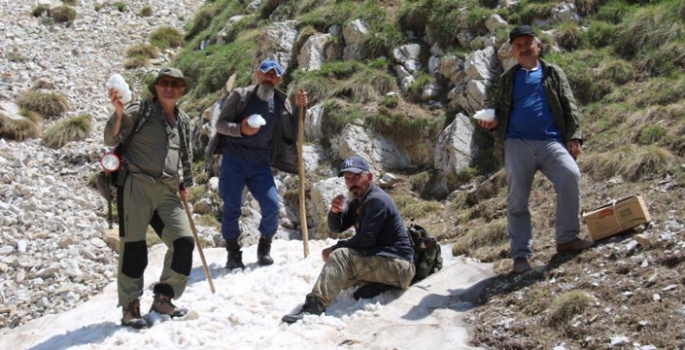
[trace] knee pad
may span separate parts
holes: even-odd
[[[192,237],[184,237],[177,239],[173,242],[174,248],[174,252],[172,258],[171,269],[175,272],[189,277],[192,266],[192,253],[194,249],[194,242]]]
[[[122,251],[123,258],[121,272],[128,277],[133,278],[141,278],[148,263],[147,250],[147,246],[145,241],[137,241],[135,242],[125,242]]]
[[[153,215],[150,221],[150,225],[158,236],[158,237],[162,238],[162,233],[165,225],[161,218],[157,212],[158,211],[154,211]]]

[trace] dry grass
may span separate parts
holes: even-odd
[[[192,204],[196,203],[199,200],[204,196],[205,188],[204,186],[194,186],[188,189],[188,202]]]
[[[178,30],[173,27],[167,26],[162,26],[157,29],[150,34],[149,40],[152,44],[158,47],[163,49],[168,48],[174,48],[179,47],[184,44],[184,39],[182,34]]]
[[[195,222],[199,225],[211,227],[219,230],[219,232],[221,228],[221,224],[217,217],[212,214],[205,214],[195,218]]]
[[[43,119],[37,114],[23,109],[20,114],[23,116],[23,119],[14,119],[0,113],[0,138],[5,138],[11,140],[21,141],[27,139],[39,137],[40,131],[40,123]]]
[[[455,241],[452,250],[453,256],[462,255],[466,255],[486,262],[490,262],[504,258],[509,256],[509,238],[507,230],[506,218],[502,218],[483,225],[473,227]]]
[[[78,116],[60,120],[58,121],[45,131],[41,140],[41,144],[47,147],[58,149],[62,147],[71,141],[82,140],[89,136],[92,130],[92,117],[86,113]]]
[[[50,10],[50,15],[56,22],[61,23],[65,23],[69,24],[75,20],[77,16],[77,12],[74,8],[64,5],[66,6],[61,6],[54,8]]]
[[[126,49],[126,57],[131,57],[142,56],[148,58],[155,58],[159,56],[159,50],[155,46],[148,44],[138,44],[130,46]]]
[[[18,96],[16,100],[16,103],[20,108],[35,112],[46,118],[55,119],[65,113],[70,107],[69,101],[67,99],[64,95],[57,93],[48,93],[27,91]]]
[[[619,176],[631,181],[635,181],[647,178],[664,172],[669,168],[673,159],[673,155],[666,149],[656,146],[644,146],[626,145],[619,148],[607,152],[592,154],[582,158],[579,164],[583,172],[588,174],[598,180],[607,180],[615,176]]]
[[[576,315],[581,314],[593,303],[593,298],[584,291],[576,290],[562,294],[555,299],[550,307],[548,319],[550,326],[559,327],[569,323],[569,321]]]

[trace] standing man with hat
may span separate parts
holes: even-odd
[[[271,167],[293,174],[298,174],[297,132],[298,128],[298,119],[286,95],[276,88],[283,80],[283,69],[277,61],[267,59],[260,64],[256,72],[256,85],[236,89],[227,97],[216,124],[216,133],[207,147],[207,156],[222,154],[219,191],[224,203],[222,215],[222,236],[226,240],[227,258],[226,269],[245,268],[242,258],[241,246],[239,240],[241,233],[239,225],[243,190],[246,186],[260,205],[262,218],[258,228],[261,235],[258,246],[258,265],[270,265],[274,262],[270,254],[272,239],[278,230],[279,199]],[[307,92],[301,91],[296,94],[295,102],[300,109],[307,105]],[[256,125],[253,120],[259,121]]]
[[[353,293],[355,298],[371,298],[385,291],[396,288],[405,289],[410,285],[415,273],[413,246],[400,213],[392,198],[373,181],[373,174],[369,165],[364,159],[358,156],[351,156],[343,162],[338,176],[344,178],[345,184],[354,199],[345,205],[345,196],[341,194],[333,199],[328,216],[328,225],[331,233],[341,233],[354,225],[356,231],[355,235],[348,239],[339,241],[334,245],[322,251],[322,258],[326,262],[310,294],[306,295],[306,302],[298,313],[284,316],[282,320],[287,323],[294,323],[302,319],[305,314],[321,315],[341,291],[355,285],[363,285]]]
[[[181,297],[187,284],[192,265],[192,255],[194,244],[192,232],[178,192],[187,193],[186,188],[193,185],[191,161],[189,118],[177,106],[178,100],[192,88],[192,81],[176,68],[162,68],[155,79],[148,87],[152,96],[150,100],[125,107],[113,89],[109,91],[110,99],[115,108],[115,113],[109,118],[104,131],[104,143],[109,146],[124,144],[125,148],[121,161],[122,165],[117,178],[117,202],[119,217],[119,232],[121,243],[117,282],[119,303],[123,308],[122,324],[134,328],[144,328],[148,324],[141,318],[139,297],[143,295],[143,275],[148,262],[146,239],[147,226],[154,217],[161,222],[159,229],[161,239],[168,247],[160,280],[154,287],[154,299],[150,310],[173,317],[184,316],[188,310],[176,307],[170,300]]]
[[[529,206],[529,199],[535,173],[539,170],[553,183],[557,196],[556,219],[556,250],[560,252],[584,250],[592,246],[592,242],[580,238],[580,192],[581,174],[575,159],[582,151],[582,136],[578,108],[567,79],[561,68],[545,61],[540,57],[542,45],[533,28],[527,25],[520,25],[509,33],[512,54],[519,63],[500,76],[499,87],[495,96],[496,116],[492,122],[478,121],[482,127],[495,130],[495,142],[496,154],[503,160],[508,184],[507,213],[507,223],[511,244],[511,252],[514,260],[513,273],[521,273],[532,269],[529,260],[532,254],[532,227]]]

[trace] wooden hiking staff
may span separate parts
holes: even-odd
[[[187,195],[181,193],[181,196],[188,219],[190,224],[194,239],[196,243],[203,267],[205,275],[208,281],[212,294],[215,294],[215,289],[203,252],[200,240],[199,239],[194,223],[189,207],[187,199]]]
[[[305,259],[309,255],[308,232],[306,213],[305,192],[304,164],[303,157],[304,127],[304,112],[305,106],[298,106],[299,113],[298,130],[298,139],[297,143],[298,155],[299,183],[299,195],[300,213],[302,236],[304,251],[304,255]],[[300,90],[300,93],[304,93],[304,90]]]

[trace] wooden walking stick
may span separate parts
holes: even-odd
[[[304,163],[303,158],[304,127],[304,112],[305,106],[298,106],[299,113],[298,132],[298,139],[297,143],[298,153],[299,183],[299,193],[300,215],[302,235],[304,250],[304,255],[305,259],[309,255],[308,232],[306,212],[305,193]],[[304,93],[304,90],[300,90],[300,93]]]
[[[212,294],[215,294],[215,289],[203,252],[200,240],[199,239],[189,207],[186,194],[181,194],[181,196],[188,219],[190,224],[194,239],[196,243],[206,277],[210,286]]]

